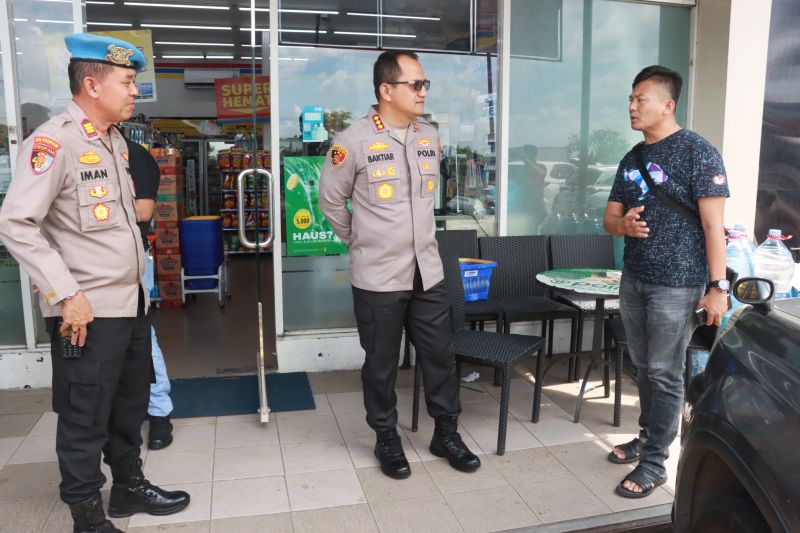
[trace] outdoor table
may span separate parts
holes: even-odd
[[[619,287],[621,276],[620,270],[577,268],[579,269],[562,269],[545,271],[536,275],[536,279],[541,283],[557,290],[565,291],[594,296],[596,303],[594,319],[593,336],[591,359],[585,373],[576,403],[574,418],[575,424],[579,421],[583,397],[590,374],[596,364],[605,364],[602,353],[604,314],[604,306],[606,298],[617,298],[619,294]]]

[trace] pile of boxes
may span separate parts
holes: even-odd
[[[179,230],[179,222],[184,216],[183,187],[183,166],[181,156],[177,150],[171,148],[168,154],[154,150],[153,154],[160,168],[161,180],[157,198],[154,219],[156,276],[161,304],[165,306],[181,306],[181,260]]]

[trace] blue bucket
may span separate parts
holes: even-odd
[[[488,298],[491,277],[493,269],[497,266],[497,262],[488,260],[464,258],[460,258],[459,261],[465,297],[465,302],[470,302],[484,300]]]

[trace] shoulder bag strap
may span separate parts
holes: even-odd
[[[649,172],[646,167],[642,154],[642,143],[638,143],[633,150],[638,168],[649,189],[662,203],[694,225],[701,226],[701,221],[699,215],[690,209],[681,204],[664,192],[654,182]]]

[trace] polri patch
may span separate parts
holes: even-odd
[[[97,164],[101,162],[101,157],[95,152],[91,150],[87,151],[79,157],[79,162],[83,164],[87,164],[92,165]]]
[[[81,127],[89,138],[95,138],[98,134],[96,129],[91,121],[85,118],[81,123]]]
[[[61,146],[60,143],[47,137],[39,136],[35,136],[31,151],[30,162],[32,171],[37,175],[44,173],[51,168],[55,160],[57,153]]]
[[[418,146],[427,147],[431,145],[432,143],[431,139],[427,138],[418,138],[416,142]]]
[[[347,149],[339,145],[333,145],[330,153],[332,162],[334,167],[338,167],[344,163],[347,157],[348,153]]]

